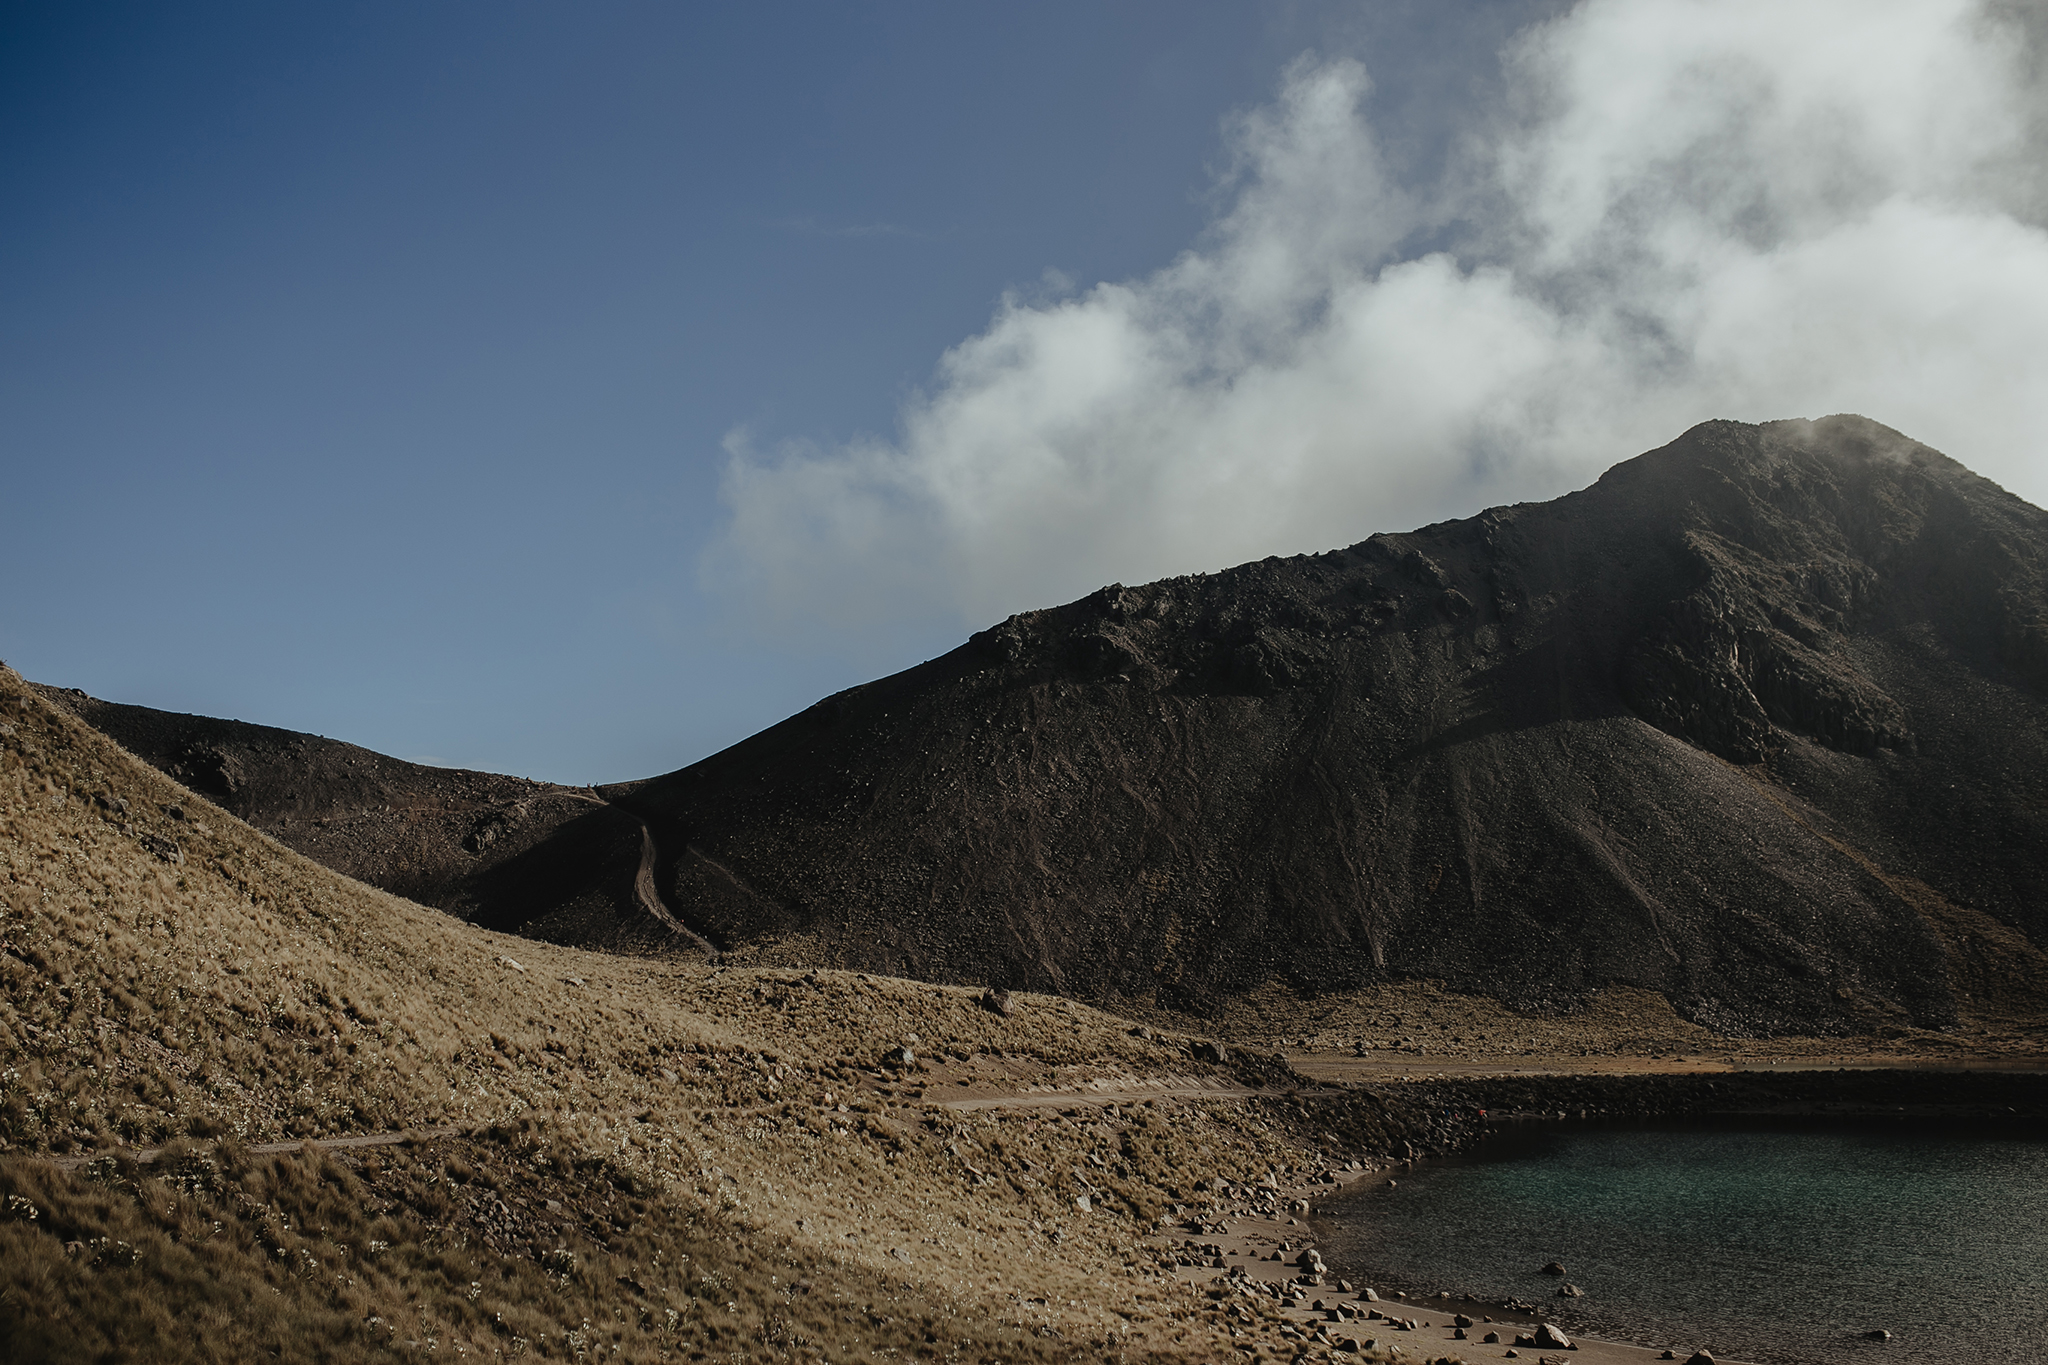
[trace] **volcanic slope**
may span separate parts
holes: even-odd
[[[1018,995],[1007,1017],[965,991],[828,971],[799,975],[576,950],[499,935],[352,881],[300,857],[137,760],[0,668],[0,1283],[0,1360],[357,1361],[453,1356],[655,1360],[737,1359],[1216,1360],[1253,1330],[1277,1353],[1283,1328],[1269,1299],[1196,1298],[1147,1233],[1178,1200],[1209,1208],[1215,1184],[1328,1169],[1273,1103],[1245,1103],[1248,1073],[1193,1061],[1189,1048],[1070,1002]],[[1026,1092],[1067,1106],[954,1113],[926,1094],[943,1073],[957,1093]],[[1369,1100],[1346,1130],[1386,1148],[1388,1109]],[[908,1040],[922,1053],[914,1069],[884,1071],[880,1050]],[[1207,1088],[1223,1100],[1144,1098]],[[1402,1137],[1436,1128],[1437,1102]]]
[[[155,767],[294,850],[350,877],[479,923],[536,938],[621,951],[676,950],[695,946],[646,912],[637,889],[644,835],[636,817],[611,807],[594,791],[497,774],[420,765],[332,739],[270,727],[103,701],[76,690],[32,684],[44,699],[66,709]]]
[[[999,981],[1140,1007],[1241,1016],[1246,1002],[1379,989],[1403,978],[1435,979],[1525,1008],[1573,1005],[1603,984],[1663,992],[1689,1019],[1730,1033],[1853,1033],[2048,1018],[2048,764],[2043,763],[2048,634],[2044,514],[1926,447],[1859,417],[1811,422],[1706,424],[1572,495],[1352,546],[1128,589],[1013,618],[939,660],[848,692],[677,774],[593,791],[420,766],[313,736],[39,691],[290,846],[342,872],[493,928],[584,947],[697,952],[705,934],[735,962],[849,966],[955,982]]]
[[[1563,1004],[1607,983],[1660,991],[1688,1018],[1731,1033],[1850,1033],[2042,1014],[2048,996],[2048,515],[1902,434],[1857,416],[1809,422],[1708,422],[1571,495],[1314,554],[1098,593],[1066,606],[1018,615],[921,667],[845,692],[683,771],[604,793],[651,822],[668,903],[738,961],[844,964],[939,981],[983,981],[1199,1012],[1275,981],[1302,993],[1369,989],[1396,978],[1434,978],[1520,1006]]]

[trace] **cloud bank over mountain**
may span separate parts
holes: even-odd
[[[742,431],[728,438],[728,524],[703,563],[709,585],[777,619],[868,626],[941,612],[979,623],[1093,588],[1340,544],[1509,500],[1550,496],[1708,416],[1752,420],[1858,410],[1939,446],[2033,501],[2048,500],[2048,396],[2037,363],[2048,350],[2048,231],[2043,230],[2044,105],[2037,38],[2014,10],[1956,0],[1773,3],[1593,0],[1519,35],[1502,54],[1500,85],[1474,107],[1442,176],[1407,184],[1392,171],[1369,117],[1370,73],[1353,57],[1304,54],[1272,102],[1230,120],[1215,223],[1182,257],[1145,278],[1003,302],[985,330],[949,350],[890,438],[761,449]]]

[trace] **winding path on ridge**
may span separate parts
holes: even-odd
[[[648,822],[636,813],[624,807],[614,806],[638,822],[642,838],[641,858],[634,884],[635,898],[645,912],[663,924],[695,950],[713,958],[718,957],[718,951],[713,944],[681,922],[660,897],[654,873],[658,855],[658,849]]]
[[[658,848],[648,822],[631,809],[586,790],[571,790],[564,793],[573,798],[619,811],[638,823],[641,834],[641,856],[634,883],[634,897],[641,910],[683,940],[687,948],[714,959],[720,954],[711,942],[685,925],[666,904],[660,896],[655,876]]]

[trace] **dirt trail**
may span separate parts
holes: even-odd
[[[684,940],[689,947],[715,960],[719,955],[715,945],[683,924],[667,906],[660,896],[655,876],[658,848],[648,822],[634,811],[589,791],[579,790],[564,793],[576,799],[619,810],[639,825],[642,837],[641,856],[634,883],[635,901],[644,912]]]
[[[249,1144],[245,1150],[253,1154],[273,1154],[296,1151],[309,1144],[323,1150],[362,1148],[398,1144],[411,1140],[422,1140],[457,1135],[461,1130],[454,1126],[437,1126],[373,1134],[334,1138],[316,1138]],[[123,1147],[74,1156],[47,1157],[57,1168],[70,1170],[101,1159],[125,1158],[146,1163],[156,1158],[162,1149],[158,1147]]]
[[[1242,1088],[1218,1087],[1149,1087],[1135,1085],[1076,1092],[1026,1093],[978,1097],[955,1101],[933,1101],[907,1095],[895,1101],[906,1109],[929,1106],[958,1111],[1010,1108],[1101,1106],[1150,1099],[1240,1099],[1280,1093]],[[371,1134],[329,1138],[308,1138],[248,1144],[246,1150],[252,1154],[273,1154],[296,1151],[309,1144],[323,1150],[366,1148],[459,1135],[464,1130],[452,1124]],[[42,1157],[62,1169],[73,1170],[98,1160],[124,1158],[145,1164],[157,1158],[162,1147],[121,1147],[76,1155]],[[692,1109],[695,1114],[740,1115],[771,1112],[788,1107],[783,1101],[751,1106]],[[834,1112],[834,1105],[810,1105],[819,1112]]]
[[[1627,1056],[1571,1058],[1479,1058],[1448,1056],[1370,1057],[1289,1052],[1287,1062],[1304,1077],[1328,1083],[1357,1084],[1437,1078],[1731,1075],[1746,1072],[1828,1072],[1855,1071],[2040,1073],[2048,1070],[2048,1057],[2037,1055],[2005,1058],[1989,1057],[1836,1055],[1651,1058]]]
[[[936,1101],[938,1108],[957,1111],[973,1111],[997,1108],[1071,1107],[1081,1105],[1101,1106],[1153,1099],[1243,1099],[1277,1095],[1281,1092],[1240,1087],[1153,1087],[1134,1085],[1083,1091],[1008,1094]]]
[[[643,910],[684,940],[694,949],[713,959],[719,955],[714,945],[682,923],[669,909],[659,895],[654,872],[658,856],[658,850],[649,823],[636,813],[624,807],[615,807],[639,823],[642,836],[641,858],[634,885],[636,899]]]

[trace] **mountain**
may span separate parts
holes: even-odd
[[[1661,991],[1688,1017],[1731,1032],[1847,1032],[2044,1008],[2048,987],[2048,515],[1888,427],[1848,415],[1815,422],[1706,423],[1571,495],[1310,554],[1129,588],[1010,618],[944,658],[836,696],[697,765],[607,793],[651,824],[664,896],[713,941],[775,960],[852,964],[937,980],[997,982],[1201,1010],[1274,979],[1320,993],[1421,976],[1524,1005],[1563,1004],[1607,982]]]
[[[1418,977],[1523,1007],[1565,1007],[1609,983],[1660,991],[1689,1019],[1733,1033],[1846,1033],[2048,1013],[2048,516],[1937,452],[1860,416],[1811,422],[1705,423],[1571,495],[1305,555],[1127,588],[1011,618],[938,660],[846,692],[680,772],[588,793],[424,768],[275,731],[143,733],[162,714],[76,700],[71,708],[158,766],[223,786],[229,808],[330,866],[497,927],[567,942],[671,947],[692,941],[648,926],[667,912],[740,962],[849,966],[938,981],[983,982],[1202,1012],[1277,982],[1299,993],[1351,992]]]
[[[343,742],[271,727],[102,701],[77,690],[32,684],[43,699],[68,711],[202,796],[297,851],[343,874],[454,915],[537,937],[618,951],[691,951],[708,946],[647,911],[653,890],[641,875],[647,836],[638,818],[609,804],[595,791],[494,774],[411,763]]]

